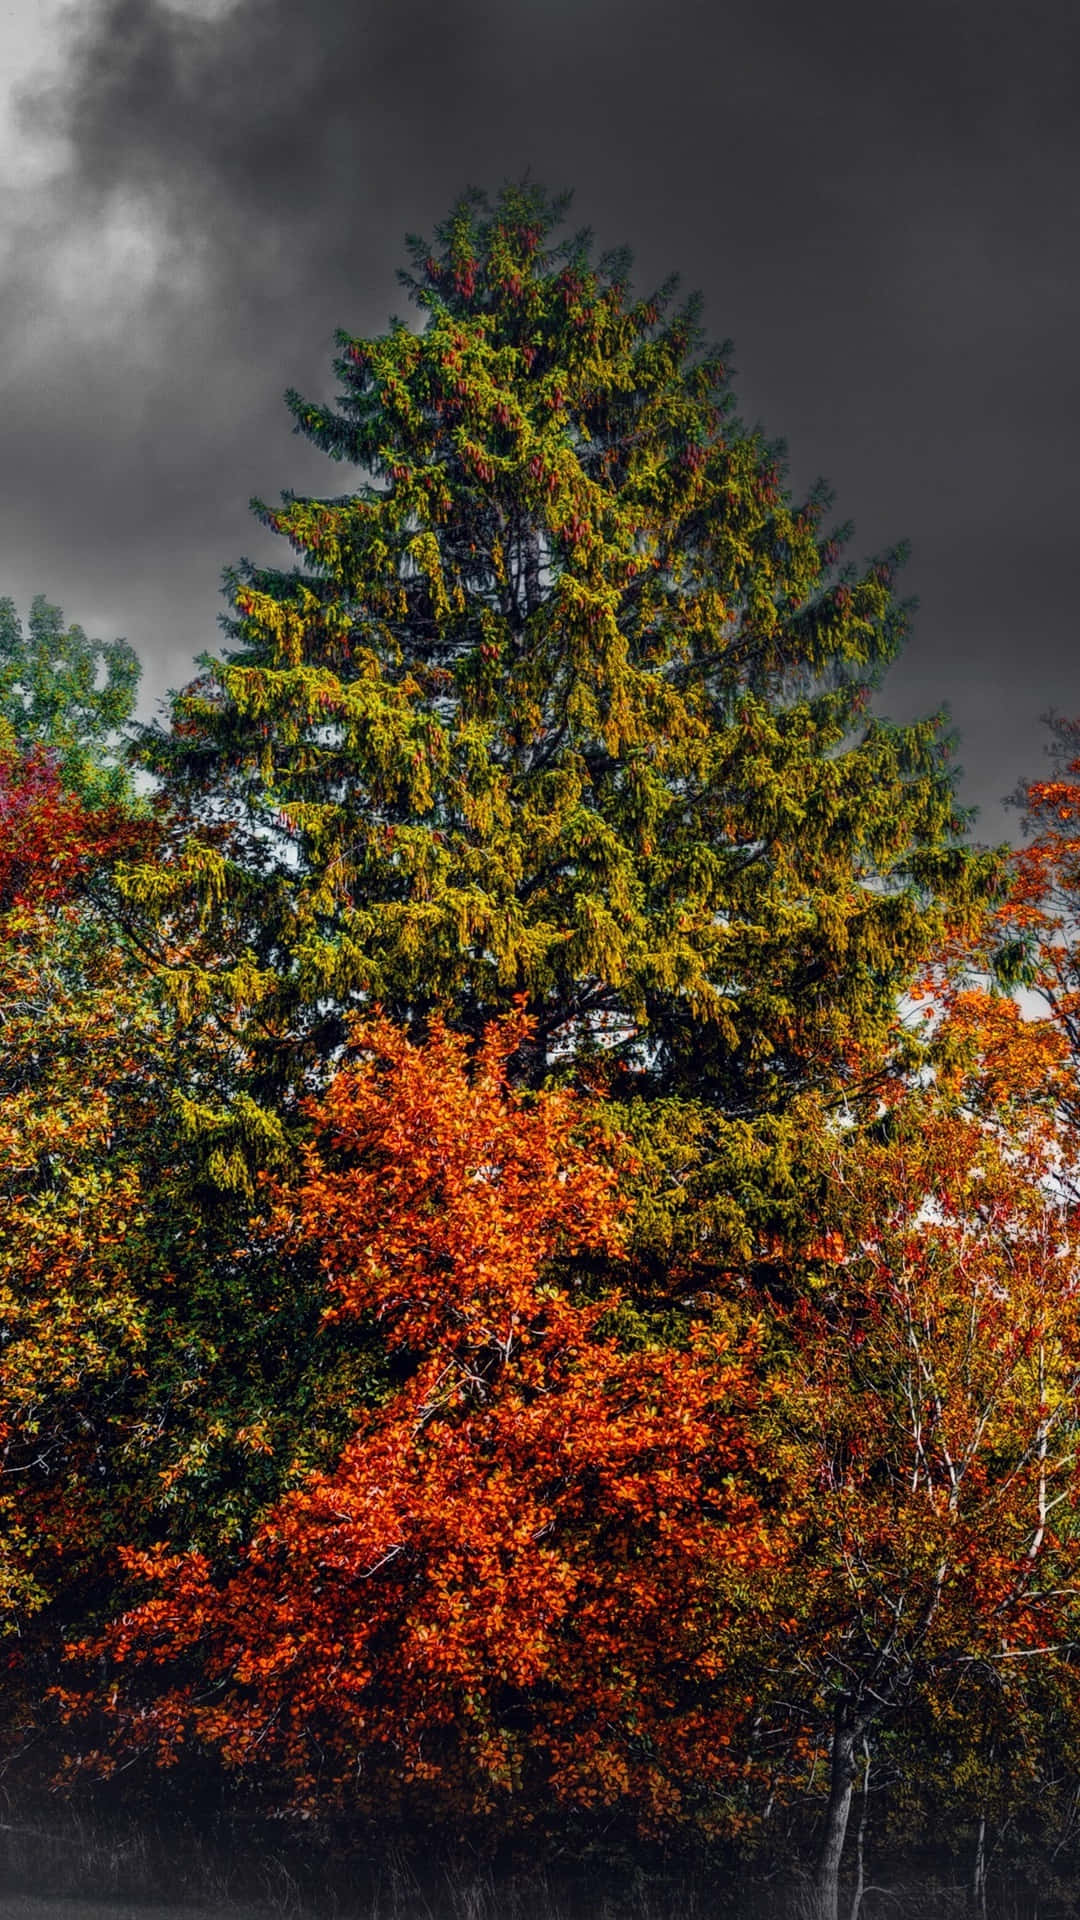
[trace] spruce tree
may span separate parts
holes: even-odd
[[[229,644],[173,702],[171,731],[146,735],[145,758],[162,776],[187,837],[170,869],[131,875],[128,889],[161,916],[161,952],[186,1003],[216,1008],[240,1042],[257,1099],[340,1044],[349,1010],[376,1005],[419,1029],[437,1007],[474,1033],[521,996],[537,1019],[536,1049],[520,1070],[536,1082],[566,1058],[616,1056],[639,1090],[695,1098],[734,1122],[785,1109],[800,1091],[842,1086],[854,1056],[881,1043],[903,986],[944,920],[987,885],[988,867],[963,849],[949,742],[939,716],[901,727],[870,714],[870,693],[903,641],[911,606],[895,596],[900,547],[858,567],[846,558],[824,485],[796,504],[787,485],[783,449],[737,419],[727,349],[707,343],[696,298],[678,302],[676,281],[635,299],[625,251],[595,259],[587,231],[559,237],[568,202],[529,184],[463,196],[429,243],[411,237],[405,284],[421,318],[369,339],[340,333],[335,406],[286,395],[299,432],[352,471],[344,494],[252,506],[300,557],[291,569],[242,564],[227,575]],[[174,927],[198,905],[201,936],[178,942]]]

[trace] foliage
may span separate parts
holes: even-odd
[[[39,594],[33,601],[25,634],[11,599],[0,599],[0,740],[26,754],[42,748],[54,755],[66,788],[92,804],[131,800],[131,784],[120,755],[121,735],[133,713],[142,667],[126,640],[89,641],[80,625],[65,626],[62,611]]]
[[[557,239],[566,202],[520,187],[461,200],[404,280],[424,319],[368,340],[340,334],[338,410],[287,396],[299,431],[358,474],[345,496],[255,508],[304,558],[293,572],[243,565],[230,577],[232,647],[175,700],[171,733],[145,735],[145,752],[191,831],[186,851],[166,872],[130,876],[130,894],[163,915],[192,894],[201,902],[207,940],[170,969],[176,991],[211,1004],[286,1076],[340,1044],[348,1011],[378,1003],[394,1020],[421,1024],[438,1007],[473,1036],[522,994],[536,1023],[530,1054],[515,1069],[536,1084],[559,1058],[613,1048],[659,1092],[691,1094],[743,1120],[785,1104],[797,1089],[846,1081],[854,1044],[886,1035],[899,989],[951,905],[962,916],[993,868],[962,850],[947,738],[936,719],[903,728],[866,715],[869,692],[902,640],[908,609],[893,595],[899,549],[860,569],[840,558],[845,529],[829,529],[825,489],[796,505],[784,487],[782,450],[741,427],[733,412],[725,350],[707,346],[694,300],[675,306],[673,281],[648,300],[631,298],[626,255],[592,260],[588,235]],[[230,849],[206,842],[225,817],[243,833]]]
[[[895,551],[860,569],[844,560],[823,489],[793,502],[781,454],[736,420],[725,351],[706,344],[695,302],[631,297],[628,260],[557,233],[566,205],[527,185],[462,199],[404,277],[422,322],[340,344],[336,408],[289,399],[299,430],[354,471],[348,493],[257,510],[301,556],[293,572],[242,564],[230,578],[229,645],[140,743],[160,791],[136,804],[120,759],[137,673],[124,643],[92,643],[39,599],[27,636],[0,602],[0,1657],[5,1663],[4,1760],[39,1741],[50,1765],[118,1774],[140,1758],[191,1784],[222,1778],[274,1815],[438,1819],[449,1831],[688,1837],[746,1852],[817,1829],[816,1912],[832,1920],[855,1784],[879,1796],[878,1830],[926,1831],[946,1807],[973,1851],[977,1895],[995,1837],[1075,1832],[1079,1322],[1075,1281],[1080,1039],[1080,730],[1058,723],[1059,777],[1025,788],[1029,842],[1011,863],[966,849],[943,728],[872,718],[869,698],[905,631]]]
[[[1023,1099],[1023,1078],[1033,1059],[1043,1077],[1047,1060],[1012,1021],[1014,1091],[999,1098],[993,1127],[963,1104],[953,1076],[900,1090],[872,1138],[838,1138],[834,1148],[827,1231],[799,1298],[783,1318],[791,1359],[776,1383],[774,1418],[787,1498],[803,1511],[798,1579],[787,1600],[790,1617],[761,1701],[779,1782],[805,1766],[807,1738],[832,1768],[830,1811],[842,1822],[861,1746],[903,1754],[905,1784],[923,1767],[989,1795],[996,1772],[1028,1744],[1050,1689],[1070,1724],[1075,1716],[1076,1598],[1080,1558],[1076,1434],[1080,1402],[1080,1325],[1075,1268],[1075,1217],[1057,1182],[1065,1142],[1052,1111]],[[989,1022],[994,1070],[1003,1081],[1003,1035]],[[925,1755],[912,1740],[913,1729],[930,1743]]]
[[[290,1298],[282,1303],[277,1268],[241,1258],[248,1207],[199,1186],[199,1157],[191,1153],[190,1102],[211,1093],[226,1066],[198,1032],[182,1033],[102,911],[109,871],[120,856],[146,851],[154,823],[123,806],[91,809],[61,786],[54,762],[37,753],[0,760],[0,810],[7,830],[0,845],[0,1653],[6,1677],[0,1760],[39,1744],[50,1717],[43,1702],[65,1636],[108,1609],[119,1569],[118,1546],[158,1538],[164,1526],[184,1541],[227,1542],[277,1490],[298,1453],[308,1462],[336,1452],[343,1436],[342,1379],[355,1389],[364,1371],[346,1338],[327,1341],[312,1379],[311,1338],[322,1305],[318,1274],[293,1261]]]
[[[64,1619],[75,1592],[102,1577],[97,1566],[121,1433],[114,1418],[145,1362],[146,1306],[135,1278],[145,1253],[139,1160],[120,1110],[145,1080],[146,1011],[116,952],[87,908],[85,891],[143,831],[127,810],[113,805],[93,811],[61,786],[54,760],[38,747],[23,759],[10,749],[0,754],[0,1225],[0,1656],[5,1662],[5,1748],[26,1740],[40,1654],[48,1641],[55,1665],[57,1622],[47,1632],[43,1617],[54,1603]],[[144,1107],[136,1134],[145,1134],[148,1116]]]
[[[0,1077],[0,1340],[0,1435],[3,1439],[0,1472],[0,1633],[25,1633],[26,1619],[52,1592],[58,1557],[92,1556],[101,1542],[94,1526],[101,1434],[89,1410],[142,1365],[146,1326],[131,1274],[141,1240],[138,1171],[114,1150],[115,1108],[110,1079],[135,1075],[141,1024],[113,967],[103,958],[88,991],[73,993],[60,976],[61,954],[73,936],[37,914],[22,913],[16,938],[10,914],[5,925],[3,988],[4,1047]],[[63,1029],[63,1053],[56,1051],[57,1027]]]
[[[752,1484],[756,1476],[744,1416],[753,1399],[753,1340],[715,1321],[689,1327],[681,1348],[655,1343],[626,1350],[612,1331],[618,1296],[588,1285],[588,1263],[617,1245],[622,1230],[611,1165],[580,1134],[580,1114],[566,1095],[545,1094],[525,1106],[506,1086],[507,1060],[524,1037],[521,1019],[490,1032],[470,1073],[463,1043],[440,1026],[419,1050],[385,1020],[354,1035],[362,1059],[338,1075],[312,1114],[316,1132],[298,1187],[279,1190],[271,1224],[290,1245],[315,1243],[328,1281],[327,1321],[374,1313],[400,1381],[380,1408],[362,1412],[334,1469],[309,1476],[263,1517],[236,1571],[225,1580],[205,1555],[127,1554],[130,1570],[163,1586],[89,1648],[112,1656],[125,1737],[171,1763],[191,1739],[219,1749],[230,1766],[285,1782],[293,1805],[389,1806],[419,1792],[459,1817],[528,1820],[563,1806],[618,1808],[648,1829],[739,1783],[732,1738],[746,1707],[714,1692],[712,1677],[751,1632],[745,1596],[778,1549]],[[182,1683],[147,1693],[138,1676],[161,1661]]]

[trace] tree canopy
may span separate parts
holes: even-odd
[[[677,303],[674,280],[646,299],[632,297],[626,254],[594,256],[587,233],[558,237],[567,204],[528,185],[462,199],[430,244],[413,239],[404,283],[422,318],[367,340],[340,333],[336,407],[287,396],[299,432],[356,475],[345,495],[252,504],[302,558],[292,571],[241,564],[229,578],[228,647],[175,702],[171,733],[148,736],[145,750],[192,827],[172,897],[197,892],[213,938],[176,971],[188,991],[234,1008],[257,1052],[301,1037],[323,1055],[340,1042],[347,1013],[375,1004],[412,1025],[441,1008],[473,1036],[520,996],[536,1021],[528,1072],[535,1081],[565,1053],[612,1048],[658,1091],[693,1091],[732,1115],[760,1114],[801,1088],[844,1080],[852,1046],[890,1025],[898,989],[949,913],[962,913],[987,876],[963,845],[947,737],[939,719],[900,727],[868,714],[870,691],[902,642],[910,608],[894,592],[900,547],[862,566],[846,560],[825,487],[796,503],[785,486],[783,450],[737,420],[725,349],[708,345],[695,299]],[[225,817],[236,837],[210,849],[202,828]]]
[[[118,801],[129,796],[131,786],[121,755],[124,730],[133,715],[142,668],[135,653],[125,640],[89,640],[78,624],[65,627],[62,610],[38,594],[32,603],[25,632],[11,598],[0,599],[0,740],[23,751],[47,749],[62,770],[65,785],[89,801]]]
[[[942,717],[896,726],[874,709],[912,610],[896,593],[902,548],[856,564],[823,485],[795,501],[781,449],[737,417],[728,348],[709,344],[696,300],[632,293],[629,258],[562,228],[568,204],[529,184],[463,197],[401,276],[417,312],[372,339],[340,334],[333,406],[287,396],[298,430],[349,470],[346,492],[255,508],[294,548],[298,564],[230,570],[225,645],[126,748],[137,670],[125,643],[92,642],[39,598],[27,635],[0,601],[0,1637],[6,1685],[0,1763],[14,1783],[171,1777],[175,1793],[309,1823],[433,1819],[478,1847],[512,1835],[705,1846],[730,1862],[777,1848],[811,1862],[817,1920],[836,1920],[849,1814],[861,1786],[860,1849],[952,1819],[978,1895],[992,1853],[1040,1837],[1077,1859],[1080,1327],[1076,1289],[1079,735],[1059,723],[1057,777],[1025,788],[1029,843],[1014,856],[971,848]]]

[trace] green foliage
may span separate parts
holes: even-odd
[[[205,1181],[201,1133],[193,1152],[191,1108],[210,1106],[229,1082],[231,1061],[197,1024],[181,1031],[174,1012],[104,912],[113,835],[149,838],[147,823],[118,808],[91,813],[62,793],[51,771],[26,802],[55,823],[51,859],[45,819],[31,836],[25,812],[17,839],[39,849],[38,886],[0,892],[0,1655],[6,1683],[0,1718],[0,1767],[10,1763],[31,1728],[30,1759],[52,1717],[47,1703],[59,1646],[78,1623],[107,1616],[118,1602],[118,1546],[170,1538],[226,1554],[293,1475],[336,1458],[358,1407],[383,1391],[362,1326],[317,1336],[326,1298],[318,1266],[256,1237],[251,1197]]]
[[[802,1089],[849,1082],[853,1050],[884,1041],[902,985],[949,913],[964,917],[992,869],[963,850],[947,740],[937,719],[902,727],[866,715],[870,691],[903,640],[909,608],[893,594],[899,548],[860,568],[844,560],[824,487],[797,504],[785,489],[782,450],[739,424],[729,386],[727,350],[706,343],[695,299],[676,305],[674,281],[646,300],[631,297],[624,254],[593,260],[588,234],[556,237],[566,203],[527,185],[460,200],[430,246],[414,239],[406,284],[424,319],[367,340],[341,333],[336,409],[287,396],[298,430],[356,474],[347,494],[255,509],[302,557],[293,572],[242,564],[229,578],[231,647],[174,701],[172,733],[144,735],[144,749],[190,834],[171,871],[130,875],[129,893],[165,918],[197,901],[206,939],[171,968],[177,994],[229,1013],[272,1081],[337,1047],[348,1010],[376,1003],[407,1024],[445,1008],[472,1033],[520,996],[539,1022],[536,1045],[520,1070],[537,1083],[562,1059],[619,1054],[654,1093],[689,1093],[737,1119],[784,1107]]]
[[[93,805],[131,799],[131,782],[120,758],[121,737],[134,711],[141,668],[133,649],[123,640],[89,640],[80,625],[65,626],[62,610],[38,594],[32,602],[25,633],[11,598],[0,599],[0,736],[25,753],[38,746],[53,752],[65,786]]]

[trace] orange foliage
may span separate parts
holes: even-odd
[[[510,1808],[519,1823],[549,1803],[629,1808],[644,1826],[661,1825],[741,1775],[745,1695],[722,1680],[754,1635],[754,1601],[781,1549],[761,1506],[748,1420],[754,1403],[754,1345],[713,1322],[688,1327],[683,1343],[619,1343],[619,1295],[604,1274],[624,1235],[614,1176],[568,1095],[514,1096],[505,1064],[528,1030],[520,1016],[490,1031],[471,1070],[464,1043],[438,1026],[421,1048],[381,1021],[358,1031],[359,1061],[343,1070],[311,1114],[318,1133],[295,1191],[278,1191],[274,1224],[284,1247],[317,1244],[328,1280],[328,1316],[373,1316],[396,1358],[400,1383],[380,1408],[357,1412],[355,1434],[333,1472],[310,1475],[268,1512],[229,1578],[195,1555],[128,1554],[130,1571],[160,1584],[103,1638],[120,1678],[115,1707],[122,1742],[148,1746],[167,1764],[194,1738],[253,1776],[284,1776],[297,1803],[384,1806],[394,1789],[427,1791],[465,1815]]]
[[[1080,1288],[1075,1265],[1075,1213],[1060,1180],[1065,1146],[1055,1106],[1038,1098],[1061,1064],[1054,1036],[989,996],[967,995],[958,1004],[960,1035],[938,1034],[943,1055],[964,1067],[900,1095],[873,1137],[835,1142],[828,1193],[829,1229],[817,1242],[818,1267],[785,1317],[790,1362],[774,1393],[772,1415],[785,1502],[804,1513],[799,1574],[785,1589],[790,1623],[771,1661],[762,1659],[764,1736],[779,1791],[804,1793],[807,1749],[818,1754],[830,1792],[826,1835],[842,1845],[856,1755],[887,1724],[895,1764],[913,1727],[937,1729],[913,1763],[916,1771],[935,1768],[962,1800],[1033,1733],[1027,1705],[1051,1687],[1060,1712],[1076,1722],[1075,1599],[1080,1578],[1080,1491],[1075,1440],[1080,1411]],[[981,1076],[996,1088],[997,1108],[990,1120],[962,1097]]]
[[[37,908],[57,903],[70,895],[78,879],[106,855],[140,836],[141,826],[117,806],[90,812],[78,797],[65,791],[51,757],[40,748],[22,757],[0,743],[0,913],[18,907]]]

